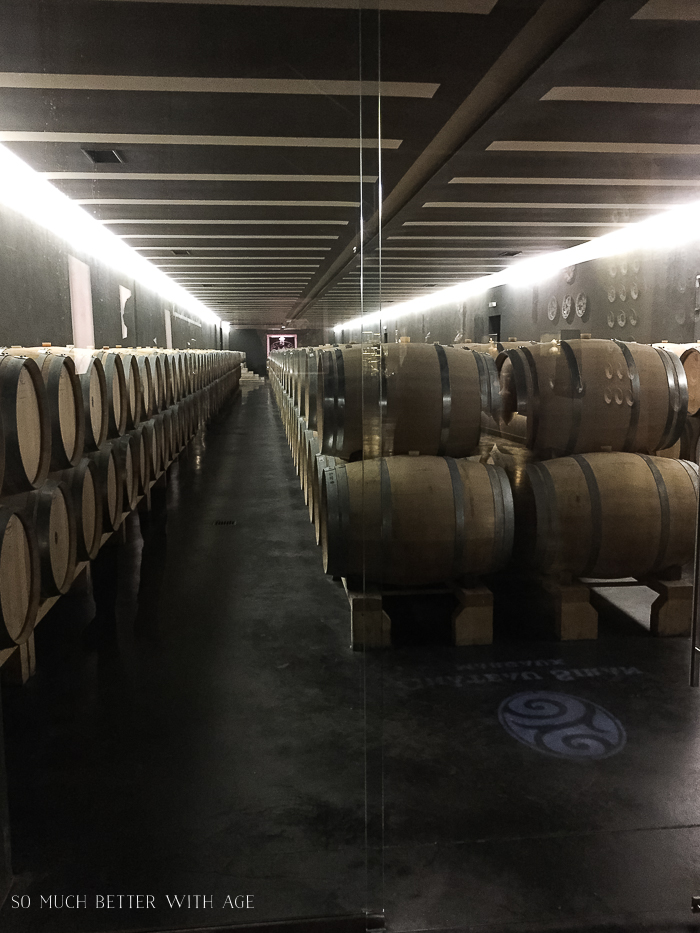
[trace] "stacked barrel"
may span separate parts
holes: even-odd
[[[479,575],[502,568],[510,555],[513,533],[511,492],[503,469],[472,458],[479,448],[482,412],[495,416],[499,405],[497,369],[488,354],[465,353],[453,347],[402,343],[367,347],[357,346],[306,348],[271,354],[270,374],[294,460],[323,552],[324,569],[335,576],[365,576],[367,580],[391,584],[429,584]]]
[[[41,602],[67,592],[74,579],[78,562],[93,560],[107,535],[117,529],[138,501],[165,472],[202,425],[212,417],[226,399],[237,391],[243,353],[210,350],[190,351],[114,347],[97,350],[46,345],[39,347],[7,347],[0,349],[0,648],[11,648],[26,641],[34,628]]]
[[[270,378],[328,573],[390,584],[430,584],[491,573],[504,568],[539,575],[652,578],[670,574],[693,558],[699,471],[694,456],[676,460],[656,454],[679,443],[688,429],[689,367],[669,348],[606,340],[584,339],[484,347],[397,344],[303,348],[271,354]]]
[[[680,358],[665,348],[611,340],[586,339],[522,345],[498,355],[502,402],[500,434],[495,446],[510,455],[509,472],[514,494],[516,535],[513,564],[543,573],[601,578],[656,577],[676,571],[693,557],[698,489],[698,464],[656,456],[657,451],[673,447],[684,433],[688,407],[688,383]]]

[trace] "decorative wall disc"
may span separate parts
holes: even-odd
[[[576,266],[574,265],[563,269],[563,276],[566,284],[572,284],[575,278],[576,272]]]
[[[629,293],[632,300],[637,300],[639,296],[639,287],[637,282],[631,282],[630,289]]]
[[[633,327],[637,326],[638,320],[636,312],[633,308],[630,308],[628,312],[628,321]]]
[[[617,323],[619,327],[624,327],[627,321],[627,319],[625,311],[620,311],[617,316]]]
[[[614,328],[616,321],[615,313],[611,309],[607,315],[607,323],[610,328]]]
[[[609,274],[613,279],[617,274],[617,267],[616,265],[611,263],[608,267]]]
[[[632,262],[632,269],[634,273],[638,273],[640,270],[640,263],[639,259],[634,259]]]
[[[584,292],[580,292],[577,296],[575,305],[576,309],[576,314],[580,319],[585,315],[587,308],[587,297]]]
[[[625,285],[622,282],[618,290],[620,300],[624,302],[627,297],[627,290]]]
[[[556,296],[551,296],[548,303],[547,311],[549,320],[552,321],[556,320],[558,313],[558,302]]]
[[[616,298],[617,293],[615,288],[612,284],[607,287],[607,296],[610,303],[614,302]]]
[[[567,294],[562,301],[562,316],[566,322],[570,321],[573,316],[574,308],[573,297],[569,294]]]
[[[627,261],[623,260],[620,264],[620,271],[621,275],[626,275],[628,271],[628,266]]]
[[[519,742],[539,752],[560,758],[579,760],[607,758],[623,749],[626,742],[626,733],[619,720],[602,707],[588,699],[547,691],[534,691],[517,694],[509,697],[501,703],[498,713],[499,721],[507,733]]]

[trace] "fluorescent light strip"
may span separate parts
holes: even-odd
[[[668,143],[652,143],[642,142],[634,143],[591,141],[526,140],[525,140],[496,140],[486,147],[486,151],[533,152],[553,152],[576,153],[659,155],[676,156],[700,156],[700,144]]]
[[[671,209],[679,205],[654,203],[642,204],[615,203],[555,202],[501,202],[467,201],[434,201],[423,203],[423,208],[457,208],[480,209],[557,210],[561,209],[570,210],[624,210],[658,210]]]
[[[250,200],[190,199],[148,199],[126,198],[86,198],[75,199],[75,203],[83,205],[96,205],[129,206],[133,205],[164,206],[251,206],[271,207],[354,208],[360,207],[360,202],[350,201],[314,200]]]
[[[179,234],[119,234],[120,238],[125,239],[154,239],[158,238],[165,239],[212,239],[216,240],[229,239],[244,239],[248,240],[257,239],[273,239],[296,240],[300,239],[311,240],[338,240],[338,235],[290,235],[286,234],[274,235],[261,235],[245,234],[237,235],[223,234],[219,235]],[[279,246],[275,249],[283,248]]]
[[[158,267],[170,269],[176,272],[179,270],[197,270],[204,269],[229,270],[245,269],[258,270],[287,270],[298,269],[313,270],[318,269],[320,264],[300,264],[294,263],[286,265],[280,264],[272,264],[268,265],[257,263],[252,263],[248,264],[244,263],[232,265],[220,263],[201,264],[181,263],[170,263],[164,264],[160,263]]]
[[[302,251],[311,250],[317,252],[323,250],[330,250],[332,247],[320,246],[309,246],[289,247],[277,245],[268,247],[264,246],[241,247],[235,246],[199,246],[195,245],[184,248],[182,244],[172,245],[165,244],[156,246],[138,246],[134,247],[135,250],[144,251],[148,250],[181,249],[185,248],[189,250],[210,251],[245,251],[249,250],[266,251],[273,251],[284,250],[289,252],[294,251]],[[309,255],[308,257],[288,257],[291,258],[325,259],[328,257],[322,256]],[[213,257],[201,256],[203,257],[186,257],[190,259],[195,258],[217,258]],[[178,258],[176,257],[160,256],[155,258]],[[247,258],[268,258],[266,257],[244,257]],[[287,257],[269,257],[278,259]]]
[[[697,106],[700,102],[700,90],[694,89],[647,88],[633,87],[578,86],[558,86],[553,88],[540,98],[541,101],[557,101],[642,104],[669,105],[690,105]]]
[[[700,21],[700,9],[697,4],[697,0],[648,0],[631,18],[635,20],[661,20],[684,21]]]
[[[0,88],[149,92],[250,94],[346,96],[375,95],[379,93],[384,97],[432,98],[440,85],[415,82],[363,82],[351,80],[330,80],[254,78],[203,78],[180,76],[136,76],[128,75],[3,72],[0,76]]]
[[[519,241],[543,241],[547,242],[556,241],[581,241],[587,238],[581,237],[551,235],[553,236],[458,236],[422,235],[404,236],[394,235],[386,238],[390,241],[398,240],[409,241],[439,240],[462,241],[499,241],[510,242]]]
[[[76,250],[101,261],[156,292],[168,300],[198,316],[202,321],[219,324],[219,318],[207,307],[92,217],[83,209],[43,178],[6,147],[0,145],[0,203],[54,234]]]
[[[539,221],[535,220],[525,221],[513,221],[505,219],[497,221],[474,220],[466,221],[414,221],[404,222],[401,226],[460,227],[505,227],[524,227],[528,228],[547,227],[559,228],[564,227],[617,227],[624,226],[624,223],[595,221],[588,222],[554,221]]]
[[[345,220],[294,220],[290,219],[278,220],[218,219],[153,219],[138,218],[122,219],[101,219],[100,222],[106,225],[124,224],[143,225],[275,225],[290,225],[294,226],[303,225],[348,225],[349,221]]]
[[[118,172],[84,172],[55,171],[40,173],[44,178],[53,180],[128,181],[158,181],[169,182],[173,181],[196,182],[237,182],[268,183],[273,182],[292,183],[296,182],[309,183],[364,183],[373,184],[377,182],[378,175],[319,175],[287,174],[243,174],[221,173],[168,173]]]
[[[499,286],[509,284],[527,286],[547,280],[568,266],[634,251],[657,249],[661,246],[665,249],[671,249],[700,237],[700,200],[686,206],[671,210],[570,248],[536,256],[514,263],[502,271],[460,283],[420,297],[396,304],[390,309],[384,308],[336,325],[336,331],[372,326],[394,320],[412,313],[423,313],[453,302],[461,302],[473,295],[478,295]]]
[[[572,186],[593,186],[616,187],[626,186],[643,187],[669,187],[700,188],[700,179],[640,179],[606,178],[552,177],[492,177],[473,176],[469,177],[454,177],[447,183],[452,184],[491,185],[542,185],[555,186],[559,185]]]
[[[77,143],[85,147],[93,144],[124,145],[168,145],[246,147],[319,148],[378,148],[379,142],[384,149],[398,149],[403,140],[385,138],[381,140],[366,138],[257,136],[217,135],[191,135],[108,133],[1,130],[0,142]]]

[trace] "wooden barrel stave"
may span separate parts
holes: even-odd
[[[9,648],[25,643],[32,633],[36,621],[40,599],[40,568],[38,544],[33,526],[23,511],[3,504],[0,508],[0,648]]]

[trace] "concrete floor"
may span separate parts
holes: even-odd
[[[348,604],[340,585],[325,577],[276,411],[267,386],[248,391],[206,431],[176,469],[168,489],[167,521],[130,522],[127,546],[104,549],[94,568],[94,594],[64,598],[37,631],[38,675],[26,686],[3,694],[17,896],[29,895],[32,907],[0,910],[0,928],[7,933],[164,929],[362,913],[364,906],[385,907],[389,930],[525,930],[694,928],[690,896],[700,893],[700,695],[686,686],[687,642],[653,640],[640,625],[623,632],[612,622],[595,642],[561,644],[528,639],[526,614],[513,593],[508,618],[523,631],[488,648],[405,646],[367,658],[350,650]],[[570,711],[585,710],[558,746],[551,727],[517,731],[516,703],[539,703],[543,692]],[[153,894],[157,910],[96,909],[95,896]],[[84,893],[90,907],[78,910],[39,907],[39,897]],[[213,895],[212,909],[167,908],[166,894]],[[227,895],[253,894],[255,910],[223,908]]]

